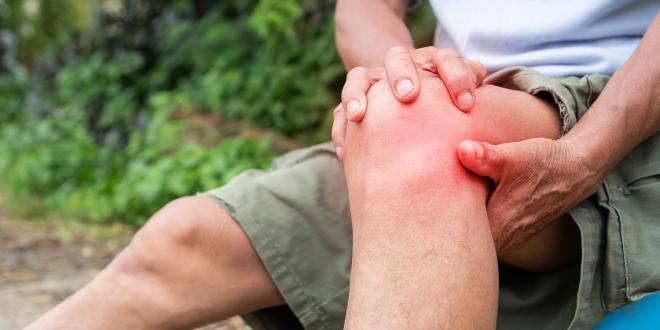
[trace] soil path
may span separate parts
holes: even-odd
[[[104,235],[92,235],[81,230],[63,229],[53,223],[39,223],[32,221],[20,221],[3,216],[0,209],[0,330],[20,329],[34,320],[88,282],[129,242],[132,232],[123,228],[107,228]],[[237,317],[201,329],[243,330],[249,328]]]

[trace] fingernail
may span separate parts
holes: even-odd
[[[407,78],[406,78],[399,81],[396,86],[397,92],[400,97],[403,97],[408,95],[414,88],[414,86],[411,80]]]
[[[464,109],[469,109],[473,104],[473,97],[471,92],[470,91],[466,91],[457,96],[457,101],[459,108]]]
[[[337,156],[340,160],[343,160],[343,148],[339,146],[336,146],[335,149]]]
[[[360,107],[360,102],[356,100],[351,100],[348,104],[347,108],[348,114],[351,118],[352,117],[356,114]]]

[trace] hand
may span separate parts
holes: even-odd
[[[488,177],[494,180],[496,186],[487,203],[487,210],[497,251],[501,252],[517,248],[573,207],[596,191],[605,174],[602,170],[596,168],[591,160],[570,143],[566,141],[537,138],[518,142],[493,145],[482,142],[464,141],[459,144],[458,151],[459,160],[466,168],[479,175]]]
[[[475,104],[474,89],[481,85],[486,74],[486,69],[480,62],[463,60],[453,49],[440,49],[433,47],[426,47],[410,51],[406,48],[400,47],[394,47],[387,52],[385,59],[385,68],[374,68],[356,67],[349,72],[342,93],[342,106],[343,114],[335,108],[335,116],[332,131],[332,138],[339,158],[342,159],[347,120],[359,121],[364,117],[367,107],[367,100],[366,95],[371,85],[382,79],[387,79],[395,96],[402,102],[414,102],[420,93],[420,85],[417,73],[418,68],[438,74],[445,84],[456,106],[463,111],[470,111]]]

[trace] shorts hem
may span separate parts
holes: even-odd
[[[263,224],[239,208],[235,198],[227,191],[221,188],[212,193],[201,193],[216,201],[240,226],[246,234],[260,259],[263,263],[269,275],[282,295],[286,303],[305,329],[327,329],[322,317],[314,308],[311,299],[305,294],[304,289],[298,280],[296,275],[287,264],[282,254],[266,230],[262,228]]]

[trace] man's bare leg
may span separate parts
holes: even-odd
[[[180,329],[190,328],[258,309],[283,304],[283,300],[241,228],[217,203],[206,197],[186,197],[170,203],[155,215],[136,235],[129,246],[104,270],[89,284],[28,327],[30,329]]]
[[[421,180],[417,181],[380,168],[388,176],[382,181],[371,178],[363,180],[351,175],[349,186],[354,236],[351,281],[346,327],[350,329],[469,329],[494,327],[498,288],[497,261],[484,204],[486,191],[477,180],[456,181],[451,190],[441,186],[433,187]],[[356,181],[371,187],[364,190],[355,186]]]
[[[346,328],[408,328],[412,329],[449,328],[495,328],[498,284],[496,256],[485,208],[487,189],[483,180],[467,172],[457,160],[456,147],[461,140],[471,138],[501,142],[541,136],[555,137],[559,130],[559,120],[552,107],[527,94],[503,90],[490,86],[478,92],[479,106],[471,113],[465,114],[454,108],[440,80],[427,77],[422,79],[422,93],[419,100],[411,105],[399,105],[384,84],[373,85],[369,98],[369,111],[361,124],[351,124],[348,130],[346,154],[344,163],[349,191],[354,234],[351,282]]]

